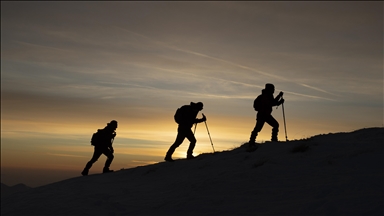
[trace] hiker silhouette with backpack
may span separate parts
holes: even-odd
[[[256,112],[257,110],[256,124],[251,134],[249,142],[249,149],[254,149],[256,146],[255,141],[258,134],[261,130],[266,122],[272,127],[272,134],[271,141],[278,141],[278,134],[279,124],[271,114],[273,106],[278,106],[284,102],[283,96],[283,92],[281,92],[274,98],[273,93],[274,95],[275,88],[273,84],[267,83],[262,91],[262,94],[257,97],[254,101],[253,106]]]
[[[103,173],[113,172],[114,171],[109,169],[109,168],[114,158],[114,150],[112,146],[113,141],[116,135],[115,129],[116,131],[117,127],[117,121],[113,120],[103,129],[98,129],[98,131],[92,135],[91,143],[94,147],[94,151],[93,156],[89,162],[86,165],[84,169],[81,173],[84,176],[88,175],[89,170],[92,166],[99,158],[103,153],[107,158],[105,165],[103,169]]]
[[[194,124],[200,123],[206,121],[206,118],[204,114],[202,119],[198,119],[196,118],[199,111],[203,110],[203,103],[201,102],[195,103],[191,101],[190,105],[185,105],[177,109],[177,110],[174,116],[175,121],[178,125],[178,133],[175,141],[166,153],[165,160],[170,162],[174,161],[172,158],[172,154],[174,153],[175,149],[181,145],[186,137],[190,142],[190,144],[187,153],[187,159],[194,159],[193,152],[196,143],[196,139],[191,129]]]

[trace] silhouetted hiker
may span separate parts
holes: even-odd
[[[283,92],[280,92],[274,99],[273,93],[274,95],[275,88],[273,84],[267,83],[262,91],[262,94],[257,97],[254,101],[254,108],[257,113],[256,124],[251,134],[249,142],[249,148],[255,147],[255,141],[258,134],[263,127],[266,122],[272,127],[272,134],[271,141],[278,141],[277,137],[278,133],[279,124],[274,118],[271,114],[273,106],[278,106],[283,103],[284,103],[284,99],[280,98],[283,96]]]
[[[103,129],[98,129],[98,131],[92,135],[91,145],[94,145],[94,151],[93,156],[89,162],[86,165],[84,169],[81,174],[84,175],[82,176],[88,175],[89,170],[92,166],[99,158],[102,154],[106,155],[107,157],[104,168],[103,169],[103,173],[112,172],[114,171],[109,169],[111,163],[114,158],[114,150],[112,146],[113,141],[116,135],[115,129],[116,131],[117,127],[117,121],[113,120]]]
[[[178,133],[175,141],[166,154],[165,160],[170,162],[174,161],[172,158],[172,154],[174,153],[175,149],[181,145],[186,137],[190,142],[190,144],[187,153],[187,159],[191,159],[194,158],[193,153],[194,148],[196,143],[196,139],[191,129],[194,123],[200,123],[206,121],[206,116],[205,118],[204,114],[202,119],[198,119],[196,118],[199,111],[203,110],[203,103],[201,102],[195,103],[191,101],[190,105],[185,105],[179,108],[176,112],[174,117],[176,122],[178,125]]]

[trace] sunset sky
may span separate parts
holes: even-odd
[[[247,141],[254,126],[256,113],[253,109],[253,100],[260,94],[266,83],[273,83],[276,88],[275,97],[280,91],[284,91],[287,136],[290,140],[306,138],[319,134],[353,131],[364,127],[383,127],[383,2],[345,1],[302,1],[294,2],[230,1],[150,2],[123,1],[67,2],[19,2],[1,1],[1,182],[8,184],[23,183],[34,186],[78,175],[94,152],[89,140],[93,133],[113,119],[118,121],[117,135],[114,142],[115,158],[110,169],[128,168],[162,161],[166,152],[175,139],[178,129],[173,117],[177,108],[191,102],[203,102],[208,128],[216,151],[230,150]],[[213,151],[204,122],[197,126],[195,155]],[[271,114],[280,122],[279,140],[285,140],[284,124],[281,106]],[[266,124],[256,141],[261,142],[271,139],[271,127]],[[184,158],[189,143],[187,139],[175,152],[174,158]],[[101,173],[106,157],[101,156],[89,173]],[[36,176],[40,171],[50,176],[43,179]],[[59,172],[69,174],[59,176]]]

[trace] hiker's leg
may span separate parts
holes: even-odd
[[[94,163],[98,160],[102,153],[102,152],[99,148],[95,147],[94,149],[94,153],[93,156],[89,162],[87,163],[86,168],[90,169],[92,167],[93,163]]]
[[[276,120],[271,114],[267,119],[267,121],[266,121],[272,128],[272,132],[271,141],[278,141],[278,134],[279,128],[279,124]]]
[[[187,157],[192,157],[193,155],[193,150],[197,141],[191,129],[187,129],[189,130],[186,130],[186,137],[190,142],[190,143],[187,153]]]
[[[251,131],[251,135],[250,138],[249,143],[255,143],[256,138],[259,132],[260,132],[264,125],[265,121],[265,120],[264,116],[258,113],[257,115],[256,124],[252,132]]]
[[[171,158],[172,154],[174,153],[175,149],[181,145],[185,138],[185,132],[180,127],[179,125],[178,132],[175,142],[171,145],[171,146],[166,154],[166,158]]]
[[[94,151],[93,155],[91,159],[86,165],[83,171],[82,170],[82,175],[88,175],[88,172],[91,167],[92,167],[93,163],[95,163],[101,155],[102,153],[99,148],[95,147],[94,150]]]
[[[111,150],[107,149],[106,150],[105,149],[103,153],[107,158],[107,159],[105,163],[104,169],[109,169],[110,166],[114,158],[114,156]]]

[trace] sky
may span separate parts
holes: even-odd
[[[117,135],[114,142],[115,158],[110,169],[135,167],[162,161],[166,152],[176,138],[177,126],[173,119],[176,109],[191,102],[203,102],[207,122],[197,125],[195,155],[213,151],[212,144],[217,152],[232,149],[247,141],[254,126],[256,113],[253,109],[253,100],[260,94],[266,83],[273,83],[276,89],[275,96],[283,90],[285,121],[284,125],[282,107],[274,108],[272,114],[280,124],[279,141],[307,138],[314,135],[357,130],[361,128],[383,127],[383,2],[344,1],[340,2],[326,1],[269,2],[257,1],[147,1],[21,2],[1,1],[1,181],[10,185],[22,182],[33,186],[64,178],[63,174],[77,176],[94,153],[90,142],[91,135],[112,120],[118,120]],[[271,127],[266,124],[255,141],[263,142],[271,138]],[[174,152],[174,158],[184,158],[189,144],[187,140]],[[89,173],[100,173],[106,157],[101,156]],[[50,176],[38,179],[37,172]]]

